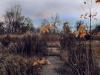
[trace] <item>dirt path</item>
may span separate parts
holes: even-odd
[[[51,64],[47,65],[44,65],[42,69],[41,75],[59,75],[56,70],[57,69],[61,66],[63,65],[63,63],[60,58],[61,57],[55,56],[49,56],[48,55],[47,60],[49,60]]]

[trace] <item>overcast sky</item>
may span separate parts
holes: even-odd
[[[78,20],[81,14],[85,13],[86,11],[85,12],[82,8],[84,7],[82,6],[85,0],[1,0],[0,3],[0,16],[4,15],[6,10],[12,6],[16,5],[17,4],[21,5],[22,9],[22,11],[23,15],[24,15],[31,18],[34,22],[36,24],[38,24],[39,20],[43,19],[41,18],[46,18],[51,17],[57,14],[60,15],[61,19],[68,20],[66,19],[71,19],[73,21],[77,19]],[[97,16],[100,17],[99,13]],[[100,9],[96,10],[99,11]]]

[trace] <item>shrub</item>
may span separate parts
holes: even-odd
[[[1,54],[0,52],[0,75],[40,75],[41,67],[40,65],[34,66],[33,66],[32,62],[33,62],[35,61],[31,59],[31,62],[30,60],[30,59],[22,57],[23,56],[16,55],[16,56],[12,54]],[[30,62],[28,62],[29,60]]]
[[[26,32],[28,33],[22,34],[17,35],[19,34],[17,34],[13,35],[15,34],[10,34],[6,36],[1,39],[1,42],[4,48],[7,48],[9,52],[16,53],[26,56],[32,56],[40,54],[44,54],[43,53],[46,49],[46,44],[45,37],[42,35],[41,35],[34,33]]]

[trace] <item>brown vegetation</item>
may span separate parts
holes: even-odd
[[[48,42],[53,42],[52,44],[56,42],[60,42],[60,53],[61,51],[60,55],[63,60],[64,64],[63,69],[61,68],[60,70],[62,75],[67,75],[65,74],[74,75],[99,75],[98,72],[98,65],[94,64],[97,62],[94,62],[92,52],[90,48],[89,47],[92,42],[91,41],[93,40],[89,39],[90,41],[89,43],[86,39],[86,36],[89,35],[88,37],[91,37],[92,35],[90,36],[89,32],[87,32],[85,25],[81,24],[80,24],[76,27],[78,28],[74,36],[73,34],[70,27],[68,22],[65,22],[63,26],[63,30],[60,32],[52,32],[50,31],[56,28],[57,21],[58,22],[59,22],[58,17],[55,17],[54,20],[53,24],[48,24],[43,26],[39,29],[40,31],[41,32],[34,31],[33,33],[33,27],[30,19],[25,17],[21,15],[21,11],[19,7],[14,7],[16,8],[6,12],[5,19],[5,23],[0,23],[0,45],[0,75],[40,75],[41,65],[46,65],[51,63],[46,59],[44,57],[46,56],[46,52],[48,55],[47,46]],[[95,53],[94,57],[98,56],[99,58],[99,48],[95,47],[94,47],[96,50],[93,49],[94,53]],[[54,52],[56,52],[58,48],[51,48],[55,50]],[[8,24],[7,25],[4,29],[4,24]],[[98,27],[97,29],[99,30]],[[93,43],[96,44],[98,43]],[[49,47],[48,50],[50,49]],[[83,39],[85,40],[82,40]]]

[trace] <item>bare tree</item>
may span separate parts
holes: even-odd
[[[63,25],[63,32],[68,33],[72,32],[71,31],[71,29],[69,25],[69,22],[65,22]]]
[[[56,27],[56,25],[60,25],[61,20],[60,19],[59,15],[57,15],[52,17],[51,16],[51,21]]]
[[[49,24],[49,21],[46,19],[42,19],[41,21],[41,25],[45,25]]]
[[[0,34],[3,34],[5,32],[3,24],[5,23],[1,22],[0,23]]]
[[[27,18],[23,16],[22,17],[21,11],[21,7],[19,5],[15,5],[15,6],[11,8],[8,10],[7,11],[4,17],[5,17],[5,19],[7,31],[9,33],[19,32],[20,28],[25,27],[26,26],[31,28],[32,27],[32,23],[30,19],[31,18]]]

